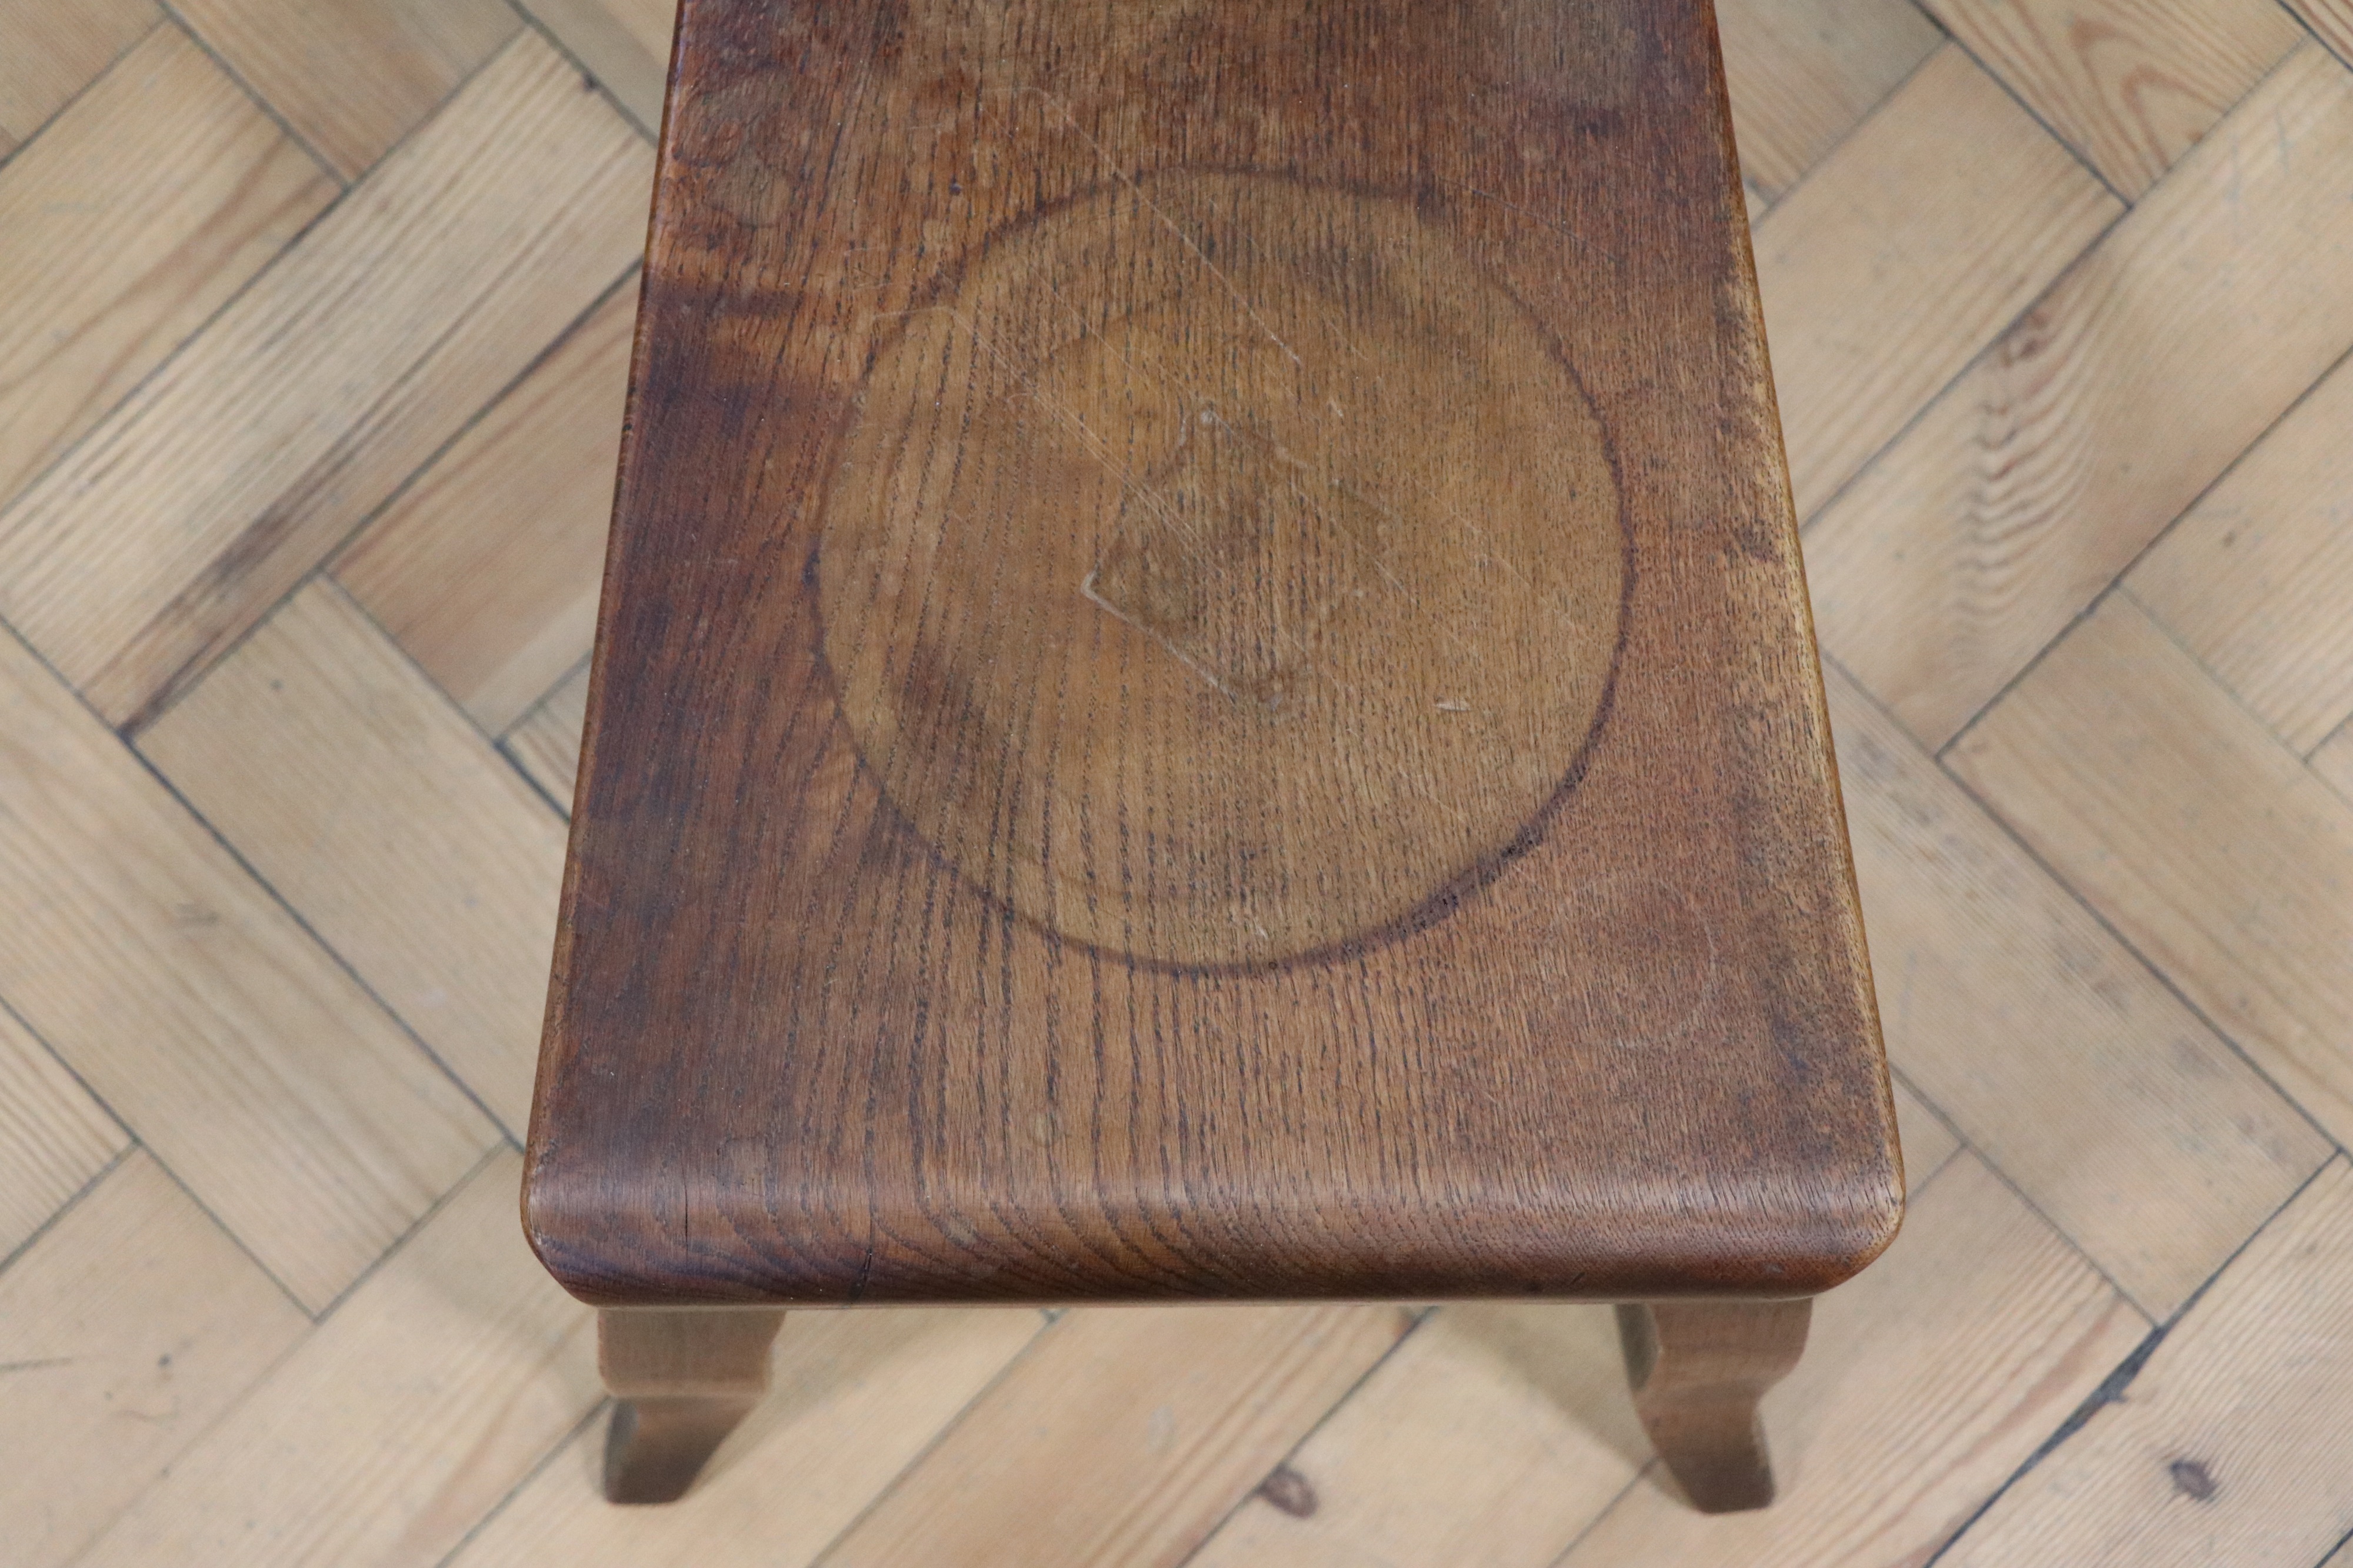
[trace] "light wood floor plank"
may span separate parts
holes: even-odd
[[[1287,1459],[1287,1476],[1244,1501],[1187,1568],[1454,1568],[1471,1560],[1486,1568],[1544,1568],[1622,1492],[1649,1458],[1649,1447],[1632,1411],[1613,1315],[1607,1306],[1465,1304],[1441,1308]]]
[[[73,4],[58,4],[57,0],[0,0],[0,156],[29,139],[70,99],[163,19],[153,0],[78,0]]]
[[[524,33],[458,96],[0,519],[0,616],[5,616],[117,723],[150,717],[185,679],[261,614],[624,272],[641,245],[650,151],[535,33]]]
[[[2281,0],[2286,9],[2297,16],[2325,44],[2348,65],[2353,65],[2353,0]]]
[[[176,26],[153,30],[0,173],[0,504],[84,434],[283,247],[339,189]]]
[[[665,1509],[617,1510],[604,1502],[599,1488],[604,1422],[588,1425],[451,1562],[456,1568],[797,1568],[811,1562],[1041,1330],[1043,1315],[1026,1310],[947,1309],[805,1313],[788,1317],[775,1350],[772,1393],[719,1451],[686,1500]]]
[[[1755,253],[1792,482],[1800,518],[1810,515],[2037,297],[2121,213],[2123,205],[1956,46],[1939,49],[1756,226]]]
[[[2161,1343],[2119,1401],[2105,1405],[2083,1429],[2020,1481],[1943,1561],[1945,1568],[2021,1568],[2116,1562],[2140,1568],[2251,1568],[2318,1562],[2353,1528],[2353,1443],[2348,1443],[2346,1412],[2353,1404],[2353,1172],[2341,1158],[2265,1228]]]
[[[2332,785],[2349,802],[2353,802],[2353,720],[2348,722],[2315,751],[2309,761],[2315,773]]]
[[[333,567],[339,580],[453,698],[491,733],[503,732],[587,654],[593,638],[637,307],[637,289],[618,289],[400,494]]]
[[[2297,50],[1821,514],[1807,534],[1807,563],[1822,643],[1931,746],[1941,746],[2348,347],[2353,332],[2353,202],[2344,201],[2345,168],[2353,158],[2353,74],[2309,44]]]
[[[1936,28],[1907,0],[1719,0],[1716,10],[1740,160],[1745,174],[1768,199],[1778,197],[1934,51],[1940,40]]]
[[[2317,779],[2124,595],[2112,595],[1954,747],[1950,762],[2043,858],[2339,1141],[2353,1136],[2353,807]]]
[[[1913,1568],[1924,1563],[2143,1339],[2148,1324],[1974,1155],[1961,1154],[1915,1200],[1900,1236],[1877,1265],[1818,1301],[1806,1357],[1764,1406],[1782,1496],[1766,1511],[1704,1517],[1668,1491],[1654,1468],[1561,1561],[1561,1568],[1710,1568],[1716,1563],[1750,1568]]]
[[[1893,1087],[1907,1190],[1923,1185],[1961,1150],[1961,1142],[1940,1111],[1931,1107],[1898,1078]]]
[[[2331,373],[2236,463],[2139,563],[2126,580],[2134,596],[2295,751],[2309,754],[2353,713],[2353,359]]]
[[[517,0],[520,4],[603,82],[646,129],[657,132],[660,123],[677,5],[675,0]]]
[[[6,1397],[0,1397],[0,1519],[10,1568],[48,1568],[69,1562],[311,1329],[307,1317],[143,1151],[112,1171],[0,1277],[0,1343],[5,1343]]]
[[[521,24],[513,11],[498,0],[174,0],[179,16],[347,180],[356,178],[431,113],[460,83],[512,37]]]
[[[1890,1058],[2032,1202],[2154,1319],[2168,1318],[2332,1152],[2327,1141],[2043,869],[1835,668],[1827,682],[1881,1013]]]
[[[1384,1306],[1112,1308],[1075,1310],[1062,1319],[821,1562],[832,1568],[908,1564],[1048,1568],[1178,1563],[1393,1344],[1410,1321],[1400,1309]]]
[[[13,637],[0,637],[0,995],[308,1308],[322,1309],[461,1176],[498,1136],[487,1118],[94,717]]]
[[[568,815],[573,801],[582,744],[589,672],[585,663],[574,670],[510,731],[502,742],[520,766]]]
[[[189,1455],[101,1536],[78,1568],[155,1568],[155,1564],[235,1563],[239,1567],[427,1568],[440,1562],[598,1402],[593,1313],[560,1291],[521,1243],[516,1208],[521,1157],[503,1151],[485,1165]]]
[[[0,1260],[10,1256],[129,1145],[128,1135],[50,1052],[15,1018],[0,1011]],[[0,1359],[13,1354],[0,1348]]]
[[[323,581],[302,589],[141,740],[141,749],[309,924],[517,1136],[527,1125],[565,853],[565,826],[529,786],[340,591]]]
[[[1926,7],[2128,199],[2137,199],[2305,36],[2289,16],[2271,0],[1921,0]]]

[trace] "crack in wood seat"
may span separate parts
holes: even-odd
[[[1708,7],[1703,0],[1445,8],[1400,4],[787,7],[764,0],[686,0],[664,141],[524,1202],[533,1245],[568,1289],[615,1312],[626,1343],[750,1342],[696,1312],[906,1302],[1520,1297],[1691,1304],[1628,1320],[1645,1415],[1695,1501],[1748,1507],[1767,1495],[1753,1401],[1803,1343],[1802,1299],[1847,1279],[1893,1237],[1902,1181]],[[630,1496],[683,1488],[715,1436],[705,1421],[689,1462],[615,1460]],[[616,1431],[678,1431],[676,1400]]]

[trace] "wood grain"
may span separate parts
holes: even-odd
[[[607,531],[637,302],[635,287],[620,286],[402,490],[333,566],[337,579],[485,731],[502,733],[590,652]]]
[[[453,1083],[93,715],[14,637],[0,637],[0,880],[12,917],[0,922],[0,999],[35,1030],[308,1309],[322,1310],[471,1166],[498,1133]]]
[[[1664,1471],[1685,1500],[1703,1513],[1720,1514],[1760,1510],[1775,1500],[1778,1482],[1758,1406],[1763,1395],[1796,1365],[1804,1349],[1813,1302],[1802,1299],[1784,1301],[1682,1301],[1619,1304],[1615,1310],[1637,1409]]]
[[[1411,1319],[1395,1307],[1333,1305],[1312,1307],[1142,1308],[1065,1315],[820,1562],[827,1568],[952,1561],[970,1567],[1077,1568],[1107,1563],[1172,1567],[1185,1561],[1212,1529],[1405,1332]],[[1023,1483],[1043,1474],[1056,1478],[1050,1495]]]
[[[667,1504],[685,1495],[715,1451],[767,1394],[770,1352],[786,1314],[768,1308],[711,1310],[609,1309],[598,1314],[599,1372],[615,1402],[608,1415],[603,1473],[604,1495],[615,1504]]]
[[[533,1239],[566,1284],[598,1303],[1807,1293],[1850,1275],[1883,1246],[1898,1209],[1891,1131],[1712,41],[1703,8],[1648,1],[1478,16],[1381,0],[1331,20],[1292,3],[1118,22],[1042,0],[976,21],[921,7],[881,35],[747,0],[694,0],[681,20],[686,79],[669,121],[531,1167]],[[612,1083],[741,1085],[737,1094],[612,1093]]]
[[[52,1053],[13,1016],[0,1011],[0,1262],[4,1262],[129,1145],[129,1136]]]
[[[2260,1234],[2169,1333],[2119,1400],[2102,1406],[2082,1431],[2021,1479],[1946,1560],[1954,1568],[2028,1568],[2105,1559],[2160,1568],[2210,1563],[2317,1563],[2353,1530],[2353,1454],[2340,1439],[2353,1391],[2353,1172],[2340,1156]]]
[[[534,33],[512,44],[438,115],[249,288],[0,518],[0,610],[115,723],[142,721],[280,596],[626,270],[639,244],[647,156],[638,138]]]
[[[1921,0],[1926,9],[2088,161],[2127,201],[2137,199],[2304,37],[2285,11],[2263,0]]]
[[[1845,797],[1891,1059],[2044,1215],[2153,1319],[2167,1319],[2328,1155],[2330,1144],[2271,1086],[1835,668],[1827,676]]]
[[[1649,1440],[1633,1416],[1612,1312],[1602,1307],[1461,1302],[1434,1311],[1282,1464],[1287,1477],[1252,1495],[1187,1563],[1198,1568],[1457,1568],[1472,1542],[1482,1568],[1546,1568],[1617,1499],[1650,1458]],[[1932,1181],[1960,1147],[1936,1115],[1899,1083],[1895,1091],[1908,1184],[1916,1193]],[[1901,1240],[1882,1268],[1904,1268],[1907,1253]]]
[[[609,89],[642,127],[653,132],[660,125],[677,0],[525,0],[522,7],[543,25]]]
[[[2125,580],[2133,596],[2293,750],[2308,754],[2353,714],[2353,445],[2343,438],[2353,420],[2353,363],[2342,361],[2200,499]]]
[[[2315,773],[2332,785],[2349,802],[2353,802],[2353,720],[2314,752],[2308,761]]]
[[[515,12],[494,0],[174,0],[177,15],[346,180],[355,179],[429,115],[519,29]]]
[[[52,0],[0,0],[0,156],[29,139],[70,99],[160,22],[163,16],[152,0],[80,0],[75,5],[58,5]]]
[[[1939,48],[1755,228],[1757,263],[1797,510],[1810,517],[2049,285],[2122,211],[2122,205],[1956,46]]]
[[[0,1400],[0,1514],[6,1518],[11,1568],[56,1568],[71,1561],[309,1331],[301,1311],[142,1150],[108,1174],[0,1277],[0,1325],[4,1325],[8,1396]]]
[[[597,1486],[601,1424],[592,1423],[539,1469],[453,1558],[449,1568],[537,1568],[554,1561],[577,1568],[807,1568],[1037,1336],[1046,1320],[1032,1310],[958,1309],[796,1314],[777,1342],[772,1367],[774,1390],[711,1462],[694,1490],[678,1503],[660,1510],[614,1510]]]
[[[525,1127],[563,858],[564,829],[556,816],[358,609],[330,584],[313,584],[280,609],[140,741],[141,748],[192,805],[512,1131]]]
[[[1282,1462],[1290,1480],[1254,1492],[1187,1563],[1196,1568],[1457,1568],[1471,1540],[1483,1568],[1544,1568],[1632,1481],[1649,1448],[1630,1407],[1612,1313],[1608,1307],[1462,1303],[1438,1310]]]
[[[2309,45],[2279,68],[1816,520],[1807,535],[1807,563],[1823,645],[1931,747],[1941,747],[2353,342],[2353,205],[2340,199],[2338,169],[2353,151],[2353,74]]]
[[[501,742],[512,761],[568,816],[572,808],[585,722],[590,672],[585,661],[526,713]]]
[[[206,1562],[276,1568],[299,1563],[437,1564],[598,1402],[592,1315],[558,1291],[517,1244],[513,1200],[520,1172],[515,1156],[502,1151],[485,1164],[195,1450],[138,1500],[77,1563],[96,1568]]]
[[[2286,8],[2302,21],[2340,59],[2353,66],[2353,0],[2282,0]]]
[[[96,423],[275,256],[336,193],[337,186],[176,26],[153,29],[0,173],[0,290],[10,302],[0,321],[0,502],[12,496]]]
[[[1936,28],[1909,0],[1723,0],[1715,6],[1742,167],[1757,188],[1771,200],[1792,185],[1926,58],[1941,41]]]
[[[1951,765],[2125,936],[2340,1142],[2353,1133],[2353,1064],[2342,1046],[2353,1033],[2353,971],[2337,960],[2353,941],[2353,808],[2310,773],[2124,595],[2112,595],[1952,750]]]
[[[1926,1562],[2145,1334],[2148,1324],[1973,1154],[1962,1153],[1915,1196],[1905,1229],[1880,1266],[1818,1301],[1810,1350],[1765,1405],[1784,1491],[1772,1509],[1746,1514],[1704,1517],[1650,1479],[1634,1485],[1560,1561],[1560,1567],[1755,1568],[1891,1568]]]
[[[1253,964],[1338,948],[1398,924],[1515,845],[1580,763],[1609,693],[1629,575],[1620,490],[1597,414],[1540,323],[1399,203],[1325,192],[1270,176],[1176,173],[1104,188],[988,245],[941,304],[918,311],[879,350],[825,502],[814,610],[849,740],[894,807],[971,882],[1070,942],[1179,966]],[[1090,310],[1047,309],[1122,264],[1150,282]]]
[[[1963,1143],[1942,1111],[1933,1107],[1899,1077],[1893,1087],[1901,1136],[1907,1190],[1924,1184],[1960,1150]]]

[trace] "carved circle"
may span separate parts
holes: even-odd
[[[1508,850],[1565,783],[1599,718],[1617,645],[1627,564],[1617,485],[1598,416],[1539,323],[1403,203],[1268,176],[1180,173],[1103,190],[996,237],[939,302],[912,312],[878,354],[829,485],[816,572],[823,645],[845,719],[892,804],[963,875],[1052,931],[1115,952],[1180,966],[1256,963],[1333,947],[1394,924]]]

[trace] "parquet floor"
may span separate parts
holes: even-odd
[[[1767,309],[1915,1197],[1894,1251],[1820,1309],[1811,1354],[1769,1406],[1788,1492],[1767,1514],[1704,1521],[1661,1489],[1628,1407],[1600,1308],[818,1314],[787,1324],[772,1399],[679,1509],[616,1513],[591,1490],[600,1410],[590,1325],[522,1247],[513,1203],[624,375],[669,15],[653,0],[0,0],[0,1563],[50,1564],[1332,1565],[2353,1565],[2353,0],[1721,0]]]

